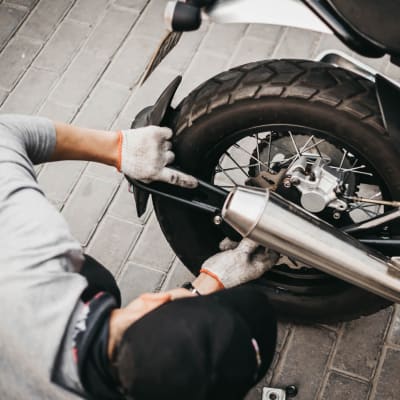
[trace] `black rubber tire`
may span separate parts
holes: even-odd
[[[347,148],[354,149],[376,170],[388,189],[392,198],[400,198],[400,183],[398,172],[400,166],[399,155],[394,149],[390,138],[383,125],[373,83],[348,71],[322,63],[300,60],[273,60],[247,64],[222,73],[204,83],[187,96],[178,106],[171,125],[177,134],[175,146],[177,163],[186,171],[204,179],[210,179],[210,175],[203,167],[213,162],[211,155],[217,146],[237,132],[250,127],[280,123],[308,127],[323,132],[332,139],[346,144]],[[390,302],[346,283],[342,292],[331,295],[310,296],[293,294],[263,285],[280,316],[284,319],[306,322],[334,322],[354,319],[362,315],[368,315],[388,306]],[[168,241],[183,263],[196,273],[205,259],[218,251],[217,247],[221,232],[202,213],[154,196],[153,201],[158,220]]]

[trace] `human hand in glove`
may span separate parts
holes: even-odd
[[[279,257],[278,253],[260,246],[255,242],[249,239],[245,238],[238,244],[227,239],[221,242],[220,247],[224,251],[213,256],[204,262],[200,272],[211,276],[218,281],[221,289],[234,287],[253,280],[257,279],[274,266]]]
[[[167,167],[166,166],[174,161],[175,156],[171,149],[172,147],[171,139],[173,134],[171,129],[157,126],[147,126],[149,127],[119,131],[119,146],[119,161],[117,168],[131,179],[136,179],[148,183],[152,181],[160,181],[188,188],[195,188],[198,183],[194,177]]]

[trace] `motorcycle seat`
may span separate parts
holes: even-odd
[[[326,0],[344,20],[354,29],[372,41],[378,44],[385,49],[388,54],[396,56],[400,56],[400,30],[399,26],[400,8],[400,0]]]

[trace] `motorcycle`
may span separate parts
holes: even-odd
[[[140,111],[131,127],[157,124],[170,127],[175,133],[173,141],[176,158],[174,167],[199,178],[199,187],[193,190],[183,189],[160,183],[145,184],[137,181],[131,181],[139,216],[144,212],[150,195],[163,233],[179,258],[195,275],[205,259],[217,252],[219,242],[226,237],[238,240],[245,235],[279,252],[281,256],[274,268],[254,284],[265,290],[282,318],[302,322],[333,322],[349,320],[373,313],[400,300],[400,115],[396,112],[400,99],[400,85],[341,53],[328,53],[320,60],[266,60],[243,65],[221,73],[198,86],[174,109],[170,103],[182,79],[178,76],[166,89],[155,104]],[[145,72],[145,80],[178,42],[183,32],[198,29],[205,18],[216,23],[270,23],[295,26],[333,33],[355,52],[368,57],[379,57],[388,54],[394,64],[400,65],[400,44],[397,23],[400,1],[346,0],[190,0],[169,2],[166,8],[166,18],[170,30]]]

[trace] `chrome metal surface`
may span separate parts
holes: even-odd
[[[260,218],[263,212],[269,192],[263,189],[244,187],[240,187],[240,190],[235,189],[228,195],[222,211],[222,218],[229,223],[229,221],[236,221],[236,226],[231,225],[244,237],[249,235],[255,227],[255,225]]]
[[[329,27],[322,22],[312,11],[299,0],[219,0],[204,12],[203,17],[211,20],[212,22],[224,24],[231,23],[251,23],[270,24],[296,27],[326,33],[332,33]]]
[[[295,259],[374,293],[395,302],[400,302],[400,271],[396,263],[389,258],[364,246],[354,238],[332,226],[284,199],[278,195],[265,189],[250,189],[246,187],[237,187],[230,194],[223,208],[222,215],[225,221],[241,234],[261,244],[287,256]]]
[[[222,217],[218,215],[216,216],[215,216],[213,220],[215,225],[220,225],[223,221]]]
[[[263,390],[262,396],[262,400],[286,400],[287,398],[285,390],[268,387],[264,387]]]
[[[400,207],[400,201],[391,201],[379,200],[371,199],[360,197],[349,196],[345,196],[343,197],[347,199],[356,202],[362,202],[372,204],[382,205],[387,206],[396,207]]]
[[[287,171],[287,175],[290,176],[290,183],[298,189],[301,193],[301,205],[308,211],[318,213],[322,211],[327,207],[333,208],[342,211],[347,210],[347,203],[337,198],[337,190],[340,180],[340,175],[335,171],[331,169],[327,166],[328,162],[321,157],[310,161],[309,156],[300,156]]]
[[[367,221],[352,225],[351,227],[345,228],[341,230],[345,232],[349,233],[361,231],[370,229],[387,223],[397,218],[400,218],[400,209],[396,209],[386,213]]]
[[[375,76],[378,72],[378,71],[345,53],[337,50],[328,50],[319,54],[316,58],[316,60],[349,70],[357,74],[362,76],[368,80],[375,81]]]

